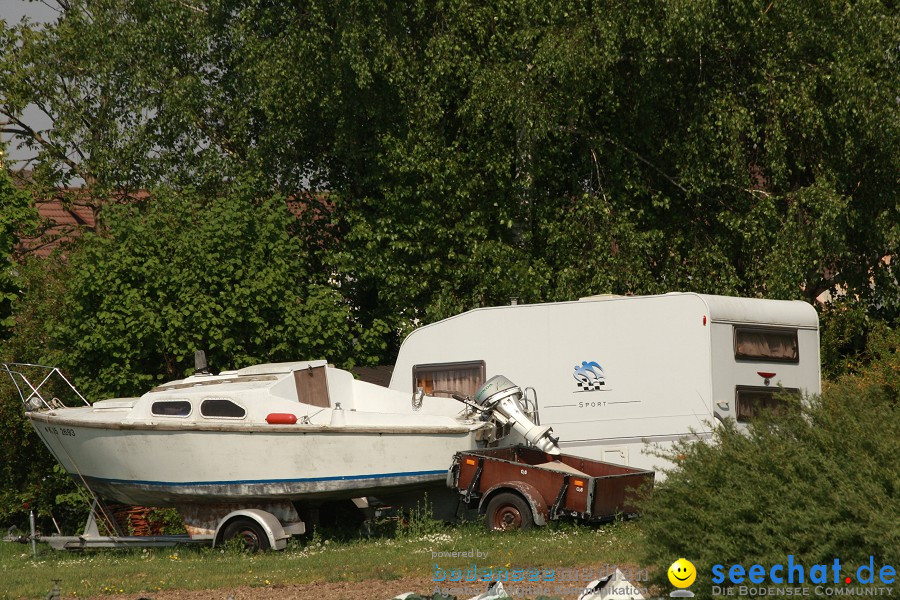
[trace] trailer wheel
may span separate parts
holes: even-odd
[[[226,526],[222,536],[222,541],[227,544],[231,539],[236,539],[243,549],[251,553],[269,550],[270,546],[268,537],[260,525],[251,519],[243,518],[239,518],[234,520]]]
[[[505,492],[497,495],[488,503],[486,511],[486,526],[489,531],[498,530],[508,531],[519,530],[529,530],[534,524],[534,519],[528,503],[518,495],[510,492]]]

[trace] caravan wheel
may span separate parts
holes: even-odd
[[[496,530],[509,531],[530,529],[534,523],[532,512],[527,502],[516,493],[505,492],[497,495],[489,502],[486,511],[486,523],[488,530]]]

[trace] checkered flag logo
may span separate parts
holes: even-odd
[[[600,365],[594,361],[583,361],[581,366],[575,366],[573,375],[580,391],[593,391],[603,389],[606,380],[605,373]]]
[[[583,391],[591,391],[601,389],[605,385],[605,381],[578,381],[577,384],[579,388]]]

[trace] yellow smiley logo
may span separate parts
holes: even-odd
[[[693,584],[696,578],[697,571],[693,564],[684,558],[680,558],[669,567],[667,574],[672,585],[678,588],[686,588]]]

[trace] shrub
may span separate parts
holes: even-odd
[[[866,371],[825,386],[823,395],[794,402],[784,414],[771,415],[751,425],[747,433],[740,432],[732,422],[718,428],[712,441],[681,445],[674,450],[677,464],[645,503],[646,564],[658,566],[659,583],[665,585],[665,570],[676,558],[686,557],[696,565],[699,575],[693,591],[700,596],[709,595],[709,573],[713,564],[769,565],[786,562],[788,554],[793,554],[795,562],[808,565],[830,563],[837,557],[847,567],[864,563],[873,554],[877,564],[900,564],[900,426],[900,362],[897,351],[898,332],[886,330],[873,340],[871,352],[878,358]]]

